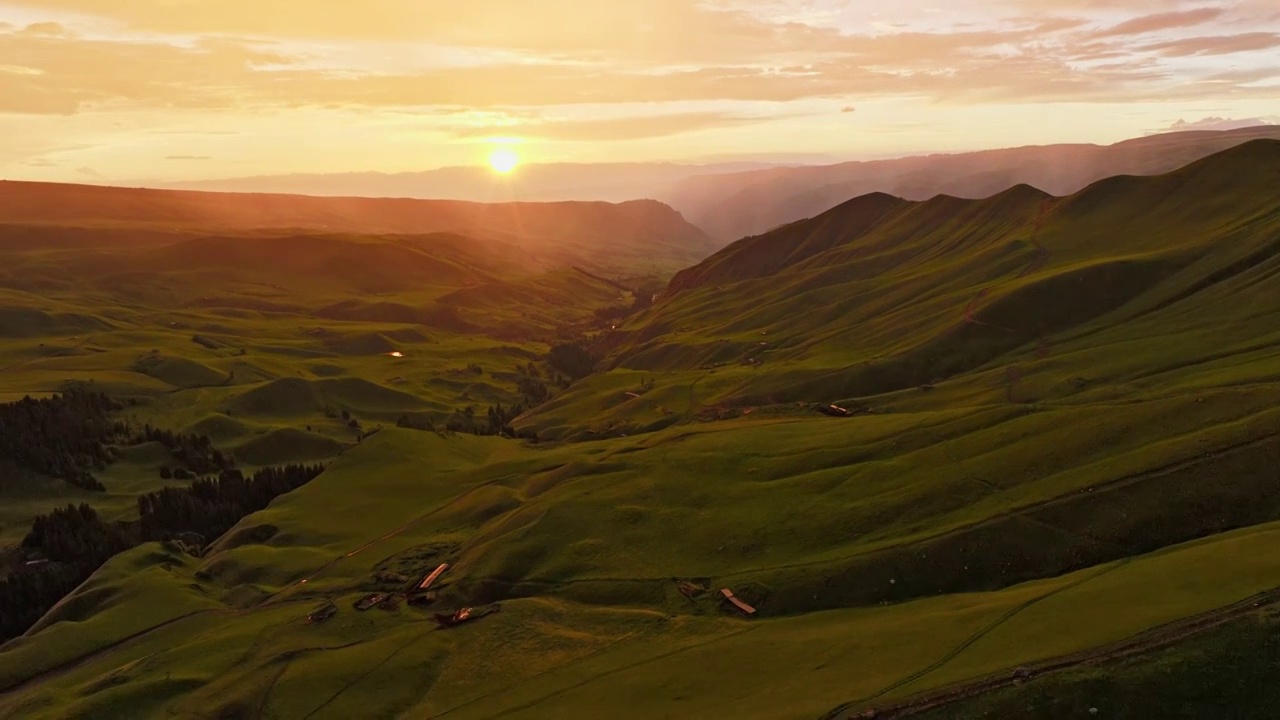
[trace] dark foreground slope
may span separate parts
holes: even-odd
[[[512,423],[541,442],[389,428],[350,447],[321,476],[245,519],[196,558],[155,543],[114,558],[29,634],[0,648],[0,714],[25,717],[249,717],[642,718],[703,715],[742,718],[839,717],[1088,655],[1124,644],[1183,662],[1190,646],[1143,640],[1204,618],[1241,618],[1234,610],[1280,588],[1280,440],[1279,143],[1256,143],[1157,178],[1115,178],[1059,200],[1022,187],[982,201],[859,198],[825,216],[734,247],[681,275],[657,306],[619,326],[608,363]],[[250,358],[271,353],[274,380],[158,396],[147,410],[240,438],[267,423],[311,423],[322,403],[341,404],[366,422],[400,412],[414,400],[368,383],[398,373],[405,394],[453,377],[431,375],[473,346],[418,340],[405,358],[300,355],[316,346],[291,337],[300,360],[250,345]],[[366,592],[395,590],[386,573],[417,578],[446,562],[433,605],[356,610]],[[1159,717],[1160,677],[1137,669],[1152,692],[1112,693],[1109,715]],[[1255,686],[1222,693],[1225,716],[1241,716],[1269,695]],[[502,610],[453,628],[437,625],[433,613]],[[175,382],[209,375],[195,366],[147,365]],[[1241,644],[1232,662],[1271,662],[1271,647]],[[201,364],[228,369],[235,353],[199,350]],[[811,409],[819,401],[845,404],[852,417],[828,417]],[[720,600],[723,587],[757,610],[748,618]],[[332,600],[338,612],[323,623],[307,623],[308,613]],[[1049,692],[1078,699],[1070,677]],[[986,705],[1005,712],[1026,695]],[[378,337],[340,339],[376,347]],[[284,332],[285,317],[259,334]]]
[[[790,222],[822,213],[848,198],[872,192],[883,192],[913,200],[925,200],[938,194],[969,198],[987,197],[1023,183],[1055,195],[1071,194],[1100,179],[1123,174],[1152,175],[1168,172],[1186,164],[1253,139],[1280,138],[1280,126],[1262,126],[1230,131],[1173,133],[1126,141],[1107,146],[1081,144],[1041,146],[808,167],[780,168],[693,177],[655,196],[671,203],[694,223],[725,241],[758,234]]]

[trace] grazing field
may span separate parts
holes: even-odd
[[[1280,141],[1256,141],[1155,178],[1112,178],[1060,199],[1023,186],[986,200],[857,198],[824,215],[741,241],[678,274],[650,308],[639,283],[556,260],[522,270],[471,254],[477,247],[361,236],[319,240],[339,261],[304,257],[299,239],[249,233],[209,240],[208,261],[179,268],[191,239],[153,238],[146,252],[97,239],[115,269],[7,237],[13,265],[31,271],[0,293],[0,401],[92,387],[122,401],[121,421],[207,437],[246,470],[297,463],[327,462],[325,471],[194,548],[174,537],[118,553],[23,635],[0,647],[0,717],[423,718],[643,718],[698,714],[747,718],[851,717],[876,707],[928,717],[1074,717],[1097,706],[1109,717],[1155,717],[1210,708],[1242,717],[1271,699],[1275,649],[1272,593],[1280,584],[1280,194]],[[0,488],[0,539],[11,556],[35,517],[67,502],[88,502],[109,522],[137,521],[139,495],[191,482],[160,476],[171,449],[145,441],[122,449],[92,492],[40,474],[16,474]],[[725,588],[756,610],[748,617],[722,601]],[[268,274],[255,259],[275,254],[292,262]],[[445,563],[429,594],[410,589]],[[386,606],[353,607],[372,593],[392,596]],[[367,252],[389,254],[374,264],[354,262]],[[477,618],[447,626],[464,607]],[[336,613],[307,621],[331,601]]]

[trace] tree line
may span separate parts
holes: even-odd
[[[217,449],[207,436],[176,433],[146,424],[140,431],[110,416],[124,407],[104,394],[75,389],[52,397],[0,404],[0,474],[7,476],[25,471],[56,477],[89,489],[105,490],[93,474],[104,470],[119,457],[118,447],[156,441],[169,449],[175,468],[161,467],[161,476],[182,479],[213,475],[182,488],[168,488],[139,498],[140,520],[132,523],[106,522],[89,504],[69,505],[35,518],[21,545],[21,558],[0,579],[0,642],[23,633],[61,599],[78,586],[112,556],[148,541],[180,537],[199,545],[226,532],[243,517],[266,507],[275,497],[301,487],[325,470],[321,465],[292,465],[264,468],[247,477],[235,467],[234,457]]]
[[[543,373],[532,363],[522,366],[518,364],[514,370],[521,375],[517,380],[517,391],[523,399],[509,406],[498,403],[487,408],[484,415],[480,415],[474,406],[466,406],[455,411],[445,419],[440,427],[432,417],[424,413],[403,414],[397,421],[397,427],[441,433],[456,433],[486,436],[522,437],[537,438],[533,435],[522,435],[511,427],[511,422],[528,410],[546,402],[552,397],[553,391],[544,379]],[[548,373],[547,379],[562,389],[568,387],[571,381],[557,373]]]
[[[136,545],[136,541],[125,525],[104,523],[94,509],[86,504],[67,506],[36,518],[22,543],[22,549],[45,556],[43,561],[32,567],[19,567],[0,580],[0,643],[22,634],[60,600],[78,586],[109,558]]]
[[[74,390],[50,398],[34,399],[28,396],[19,401],[0,405],[0,458],[26,470],[58,478],[85,489],[99,491],[106,490],[93,473],[105,470],[116,457],[116,445],[129,436],[128,424],[111,419],[110,413],[122,409],[121,405],[103,394]]]
[[[180,539],[200,545],[225,533],[245,516],[265,508],[274,498],[303,486],[324,471],[323,465],[291,465],[264,468],[247,477],[237,470],[226,470],[218,478],[202,479],[185,488],[168,488],[139,497],[140,521],[133,523],[107,523],[87,504],[69,505],[36,518],[21,545],[27,557],[38,555],[37,564],[19,566],[0,580],[0,643],[22,634],[67,594],[84,582],[111,557],[148,541]]]
[[[183,435],[164,429],[154,428],[148,423],[143,429],[132,436],[130,444],[136,445],[146,442],[157,442],[169,449],[178,467],[173,469],[166,465],[160,469],[161,476],[165,478],[166,472],[172,477],[178,479],[190,479],[190,475],[209,475],[234,468],[234,457],[215,448],[210,438],[204,435]]]
[[[95,474],[106,470],[118,457],[120,447],[158,441],[170,450],[174,467],[165,466],[160,469],[161,477],[183,480],[220,472],[234,467],[234,458],[214,447],[208,436],[176,433],[146,425],[137,431],[127,422],[113,418],[111,414],[123,409],[123,405],[104,394],[77,388],[48,398],[34,399],[28,396],[19,401],[0,404],[0,461],[19,469],[64,480],[83,489],[101,492],[107,490]]]
[[[197,480],[188,487],[169,487],[140,496],[138,500],[140,534],[143,541],[170,539],[179,535],[196,534],[203,541],[221,536],[244,517],[267,507],[274,498],[302,487],[324,471],[324,465],[290,465],[263,468],[247,478],[240,470],[226,469],[218,477]]]

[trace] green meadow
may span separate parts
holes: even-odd
[[[688,268],[681,249],[655,259],[671,285],[650,308],[608,322],[595,313],[634,301],[632,254],[515,261],[504,237],[442,242],[383,235],[173,234],[126,243],[117,234],[45,224],[10,227],[0,308],[0,401],[53,394],[81,382],[128,402],[122,418],[209,437],[247,468],[323,460],[325,473],[250,515],[195,556],[170,543],[148,543],[116,556],[22,636],[0,647],[0,716],[40,718],[654,718],[696,714],[746,718],[847,717],[1108,647],[1280,588],[1280,162],[1280,141],[1255,141],[1160,177],[1108,179],[1063,199],[1022,186],[985,200],[858,198],[819,216],[735,243]],[[1077,717],[1099,707],[1106,717],[1243,717],[1274,700],[1275,611],[1261,603],[1255,611],[1129,657],[1076,665],[926,711],[921,717]],[[85,501],[110,520],[135,521],[137,495],[184,482],[159,477],[166,449],[146,443],[129,449],[101,476],[101,494],[33,475],[0,489],[0,543],[16,546],[37,514]],[[518,438],[445,431],[449,419],[517,403],[535,372],[551,396],[511,422]],[[432,605],[355,610],[362,595],[392,589],[379,572],[416,578],[447,562]],[[597,352],[596,373],[556,386],[549,348],[574,341]],[[500,612],[449,629],[432,613],[499,605]],[[756,609],[747,618],[720,600],[723,587]],[[329,600],[339,609],[329,621],[308,624],[307,615]],[[435,431],[396,426],[406,416],[431,421]],[[814,412],[830,402],[849,409],[849,418]]]

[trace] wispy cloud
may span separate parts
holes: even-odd
[[[1256,51],[1269,50],[1280,47],[1280,33],[1262,32],[1231,35],[1204,36],[1184,38],[1145,45],[1140,49],[1157,51],[1164,55],[1183,56],[1208,55],[1225,55]]]
[[[806,133],[825,121],[842,132],[859,126],[859,137],[902,135],[876,107],[914,102],[941,135],[954,130],[953,118],[987,108],[1156,104],[1172,107],[1135,125],[1135,132],[1196,108],[1192,101],[1230,100],[1229,115],[1256,115],[1240,104],[1280,100],[1280,10],[1273,0],[904,0],[890,4],[819,0],[649,0],[645,2],[382,0],[317,5],[313,0],[43,0],[0,12],[0,124],[24,124],[29,137],[56,120],[89,138],[149,138],[149,150],[135,157],[210,158],[201,167],[237,162],[219,134],[250,134],[276,118],[306,115],[336,139],[355,122],[373,126],[401,113],[422,119],[413,132],[445,144],[503,133],[556,143],[637,143],[660,139],[684,153],[698,148],[689,137],[756,133],[776,151],[790,134],[769,123]],[[29,157],[36,152],[4,137],[0,126],[0,157]],[[396,138],[387,137],[385,157],[397,157]],[[180,145],[165,142],[167,134],[187,136]],[[126,114],[137,121],[128,127],[115,125]],[[627,107],[623,113],[577,109]],[[493,123],[469,116],[488,113]]]
[[[1280,122],[1280,117],[1261,118],[1261,117],[1238,119],[1219,117],[1206,117],[1199,120],[1191,121],[1180,119],[1168,126],[1157,130],[1149,131],[1147,135],[1171,132],[1194,131],[1223,131],[1270,125]]]
[[[20,31],[20,34],[26,35],[47,36],[57,37],[67,35],[67,30],[61,24],[54,22],[43,22],[30,24]]]
[[[1198,26],[1210,22],[1223,16],[1225,12],[1222,8],[1208,7],[1185,11],[1164,12],[1132,18],[1116,25],[1097,34],[1097,37],[1110,37],[1145,34],[1165,30]]]
[[[615,141],[668,136],[705,129],[777,120],[777,117],[748,117],[716,112],[703,112],[580,120],[539,120],[492,126],[479,126],[459,128],[452,132],[457,137],[488,137],[502,135],[516,135],[520,137],[578,141],[582,142]]]

